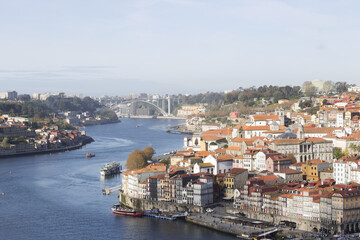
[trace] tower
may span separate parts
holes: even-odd
[[[299,125],[297,133],[297,138],[300,140],[304,140],[304,130],[303,125],[299,124],[297,125]]]

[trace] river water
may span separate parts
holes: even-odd
[[[140,218],[113,215],[110,209],[111,205],[119,201],[116,193],[106,196],[102,194],[102,188],[120,185],[120,175],[104,179],[100,178],[99,168],[110,161],[119,161],[124,166],[128,155],[135,149],[142,149],[147,146],[152,146],[158,155],[177,149],[181,149],[184,135],[166,133],[167,127],[181,123],[176,120],[142,119],[122,119],[122,123],[86,127],[87,135],[92,136],[96,142],[87,145],[81,149],[53,154],[6,158],[0,159],[0,193],[6,193],[0,197],[0,239],[143,239],[232,239],[232,236],[227,235],[182,221],[167,221],[144,217]],[[89,159],[85,157],[87,152],[95,153],[96,157]]]

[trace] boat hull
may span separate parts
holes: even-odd
[[[119,215],[132,216],[136,217],[140,217],[144,214],[141,212],[131,212],[123,211],[119,210],[111,209],[114,214]]]

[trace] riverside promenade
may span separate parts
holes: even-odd
[[[257,236],[265,232],[271,231],[275,229],[274,227],[269,227],[261,222],[259,221],[253,221],[252,224],[253,226],[243,223],[236,217],[229,215],[218,214],[210,213],[192,213],[191,215],[186,217],[186,221],[199,225],[216,230],[222,232],[236,236],[243,239],[252,239],[253,236]]]

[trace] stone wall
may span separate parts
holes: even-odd
[[[243,210],[237,209],[238,210],[246,215],[246,217],[250,218],[269,222],[274,224],[277,225],[282,221],[288,221],[295,222],[296,224],[296,228],[300,230],[309,231],[313,231],[315,228],[318,232],[321,228],[321,223],[307,220],[304,220],[282,216],[274,215],[263,213],[252,211]]]
[[[131,208],[139,210],[149,210],[158,209],[165,212],[186,212],[184,211],[193,212],[204,212],[204,208],[202,207],[191,205],[181,204],[177,204],[172,202],[156,201],[141,199],[130,197],[125,194],[120,192],[119,195],[119,202],[124,205]]]

